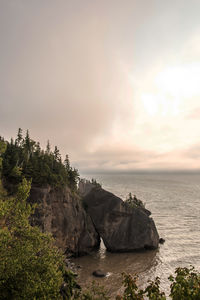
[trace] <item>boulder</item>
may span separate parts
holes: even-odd
[[[161,238],[160,237],[159,242],[160,244],[164,244],[165,243],[165,239]]]
[[[124,252],[142,249],[154,249],[158,247],[159,241],[159,236],[153,220],[150,216],[150,212],[144,208],[138,207],[131,207],[115,195],[99,187],[93,187],[83,198],[83,203],[95,226],[95,229],[103,240],[108,251],[115,252]]]
[[[33,185],[31,189],[29,201],[37,204],[35,212],[31,219],[31,223],[40,227],[43,232],[51,232],[56,241],[56,245],[64,251],[69,256],[77,256],[87,254],[96,248],[100,245],[100,238],[94,226],[90,216],[85,211],[82,205],[80,198],[76,193],[72,193],[70,189],[67,187],[60,189],[56,189],[49,186],[41,188]]]
[[[96,277],[106,277],[107,273],[106,273],[101,270],[97,270],[93,271],[92,275]]]

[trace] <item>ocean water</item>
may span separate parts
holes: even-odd
[[[196,269],[200,271],[200,174],[194,173],[147,173],[121,174],[82,174],[82,177],[89,179],[94,178],[101,184],[103,188],[115,194],[124,200],[130,191],[145,203],[146,208],[150,210],[160,236],[165,239],[165,243],[157,250],[134,253],[111,253],[107,252],[102,241],[100,249],[90,255],[75,259],[74,262],[81,266],[78,279],[81,285],[85,285],[93,280],[92,272],[96,269],[101,269],[109,273],[109,277],[95,279],[107,289],[110,295],[114,298],[114,296],[122,291],[122,277],[121,272],[125,272],[139,275],[139,285],[143,287],[146,285],[147,281],[159,276],[161,280],[161,287],[167,294],[169,291],[169,285],[168,276],[173,273],[176,267],[193,265]]]

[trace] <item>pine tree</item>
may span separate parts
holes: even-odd
[[[48,154],[50,154],[51,150],[50,144],[49,140],[47,141],[46,152]]]
[[[70,166],[69,157],[67,154],[64,161],[64,165],[67,171],[68,172],[69,172],[71,167]]]
[[[17,137],[15,141],[15,145],[19,147],[22,146],[23,140],[22,130],[20,127],[18,130]]]
[[[57,146],[55,146],[54,153],[54,157],[57,162],[61,162],[61,156],[59,152],[59,148],[58,150]]]
[[[31,142],[29,134],[29,133],[28,129],[26,132],[25,141],[25,145],[24,146],[27,151],[30,151]]]
[[[38,141],[35,146],[35,153],[37,153],[38,157],[41,151],[40,143]]]
[[[69,185],[73,188],[76,188],[76,184],[78,179],[78,171],[70,166],[70,162],[67,154],[64,163],[62,163],[61,156],[59,150],[56,145],[54,152],[50,151],[50,144],[48,140],[47,146],[45,151],[40,148],[40,144],[31,139],[29,135],[29,131],[27,130],[24,140],[22,136],[22,131],[20,128],[18,131],[18,136],[14,143],[12,138],[10,142],[6,142],[7,146],[5,153],[3,155],[2,168],[2,173],[6,182],[15,189],[17,184],[22,181],[23,176],[28,179],[32,178],[32,182],[36,184],[42,185],[46,185],[48,184],[55,187],[60,187],[65,185]]]
[[[0,136],[0,179],[1,177],[2,167],[2,163],[3,157],[2,159],[3,154],[6,150],[7,145],[4,141],[3,138],[2,140]]]

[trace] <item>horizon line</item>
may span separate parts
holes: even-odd
[[[200,173],[200,169],[143,169],[125,170],[115,170],[109,169],[111,170],[92,169],[83,169],[79,168],[79,172],[85,174],[112,174],[116,173],[125,174],[144,173]]]

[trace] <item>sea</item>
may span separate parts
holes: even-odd
[[[160,237],[164,239],[165,243],[159,246],[158,250],[153,250],[129,253],[111,253],[106,250],[102,240],[99,250],[95,251],[89,255],[74,259],[74,263],[80,266],[78,273],[78,281],[83,286],[90,284],[94,279],[101,285],[103,285],[112,299],[123,291],[122,278],[122,271],[133,275],[137,274],[139,276],[138,285],[143,288],[147,285],[148,281],[153,280],[158,276],[160,279],[161,290],[169,294],[170,283],[168,279],[169,275],[174,274],[176,267],[188,267],[192,265],[200,272],[200,173],[178,172],[140,172],[124,174],[120,173],[104,174],[97,173],[89,174],[80,174],[87,179],[95,179],[101,184],[103,188],[115,194],[124,200],[130,192],[145,203],[145,207],[152,212],[151,216],[155,222]],[[100,269],[107,273],[107,277],[103,278],[93,278],[92,271]]]

